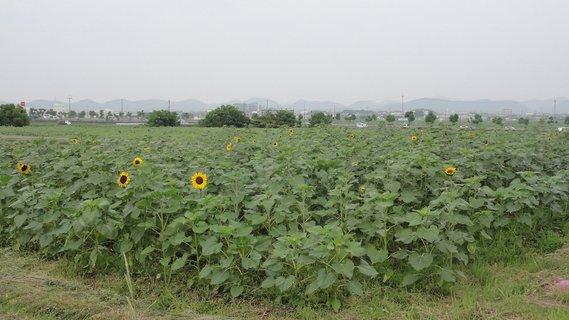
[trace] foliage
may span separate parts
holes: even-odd
[[[449,121],[454,124],[456,124],[457,123],[459,119],[459,115],[455,113],[455,114],[450,115],[449,117]]]
[[[425,118],[425,122],[426,122],[430,124],[434,123],[437,118],[433,111],[429,111],[426,117]]]
[[[473,118],[472,123],[477,124],[479,124],[483,122],[482,116],[479,114],[475,114],[474,116],[474,120]]]
[[[405,111],[404,117],[407,118],[409,124],[415,120],[415,115],[413,111],[407,111],[406,113]]]
[[[529,123],[529,118],[526,118],[522,117],[518,119],[518,123],[524,125],[528,125]]]
[[[365,121],[368,122],[372,122],[376,120],[378,119],[376,118],[378,118],[376,114],[371,114],[373,115],[366,116]]]
[[[251,120],[251,124],[256,127],[274,128],[283,127],[293,127],[298,125],[298,122],[293,112],[286,110],[280,110],[275,113],[266,113],[260,116],[254,114]]]
[[[459,129],[426,129],[412,142],[408,132],[389,128],[358,134],[341,127],[295,129],[291,136],[287,129],[121,128],[120,134],[94,137],[81,130],[80,143],[61,145],[49,140],[6,142],[0,148],[0,242],[26,250],[40,251],[45,257],[66,257],[84,272],[124,272],[123,252],[135,277],[158,277],[166,283],[185,282],[188,286],[228,297],[269,297],[288,304],[324,303],[336,309],[348,296],[366,294],[368,286],[445,287],[463,277],[464,265],[479,257],[479,250],[492,247],[502,239],[523,245],[541,243],[546,250],[558,243],[553,235],[539,241],[538,236],[559,229],[567,219],[569,164],[569,140],[564,132],[542,133],[536,129],[517,133],[479,130],[472,138]],[[208,188],[202,191],[192,189],[189,177],[200,170],[209,176]],[[126,169],[133,180],[125,189],[116,185],[117,174]],[[23,176],[16,169],[16,162],[30,163],[32,172]],[[130,163],[135,156],[142,156],[145,164],[136,168]],[[453,165],[458,171],[450,177],[442,170]],[[228,153],[224,145],[233,140],[236,146]]]
[[[0,126],[8,126],[21,127],[29,125],[29,119],[24,109],[20,107],[13,104],[4,104],[0,106]]]
[[[503,122],[503,118],[501,117],[493,117],[492,120],[493,123],[499,125],[501,125]]]
[[[388,114],[385,118],[385,120],[389,123],[391,123],[395,121],[396,119],[396,117],[392,114]]]
[[[200,125],[204,127],[224,127],[222,126],[242,127],[246,126],[250,121],[243,112],[242,112],[235,107],[230,105],[223,105],[207,113],[204,119],[200,120]]]
[[[312,114],[309,120],[309,124],[313,127],[314,126],[331,124],[332,122],[332,116],[330,115],[326,115],[325,113],[321,112],[317,112],[313,114]]]
[[[353,121],[356,120],[356,115],[354,114],[350,114],[346,116],[345,119],[345,120],[349,121]]]
[[[564,124],[569,125],[569,116],[566,116],[564,122]]]
[[[157,110],[150,113],[148,117],[147,124],[153,127],[174,126],[180,126],[180,121],[178,117],[177,113],[166,110]],[[110,116],[108,113],[107,120]]]

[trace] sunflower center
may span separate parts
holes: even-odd
[[[140,164],[140,161],[139,160],[135,160],[135,164]]]
[[[200,185],[201,184],[205,181],[204,180],[202,177],[197,177],[195,181],[196,181],[196,183]]]
[[[123,184],[125,184],[127,181],[127,177],[126,175],[122,175],[120,178],[120,182]]]
[[[23,171],[27,171],[28,167],[28,166],[24,164],[23,166],[22,164],[21,170]]]

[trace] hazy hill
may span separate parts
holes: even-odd
[[[445,98],[421,98],[405,101],[405,109],[431,109],[438,113],[461,113],[468,112],[491,113],[501,114],[504,109],[511,109],[513,114],[517,114],[530,112],[535,113],[553,113],[553,99],[539,99],[523,101],[482,99],[478,100],[456,100]],[[171,109],[175,111],[190,112],[199,112],[211,109],[223,104],[245,103],[254,105],[258,104],[262,107],[266,107],[268,99],[269,108],[285,108],[299,110],[322,110],[328,112],[336,111],[353,110],[396,111],[401,110],[401,101],[386,101],[368,100],[358,101],[347,106],[337,102],[300,99],[294,102],[285,104],[266,98],[251,98],[243,101],[235,100],[219,103],[209,103],[194,99],[189,99],[178,101],[171,101]],[[168,108],[168,101],[160,99],[132,100],[123,99],[122,103],[124,112],[135,112],[140,110],[149,111]],[[121,110],[121,100],[117,99],[104,102],[99,102],[89,99],[72,101],[71,109],[77,111],[86,110],[110,109],[117,112]],[[67,101],[39,99],[27,102],[29,107],[36,108],[49,108],[55,104],[67,106]],[[557,113],[569,113],[569,98],[557,98]]]

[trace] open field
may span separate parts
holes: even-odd
[[[26,136],[20,139],[4,139],[0,148],[0,243],[7,249],[1,249],[0,276],[0,315],[28,318],[159,318],[227,316],[241,318],[281,318],[540,319],[565,319],[569,313],[569,299],[552,288],[557,278],[569,278],[568,229],[569,134],[538,127],[512,132],[492,127],[466,131],[446,127],[413,129],[390,128],[358,130],[340,127],[279,129],[220,129],[42,125],[23,128],[0,128],[0,136]]]

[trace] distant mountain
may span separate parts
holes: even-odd
[[[200,112],[212,109],[223,104],[234,104],[243,103],[257,105],[264,107],[268,104],[269,108],[285,108],[300,111],[305,109],[314,111],[319,110],[327,112],[350,110],[401,111],[401,101],[393,101],[365,100],[355,102],[347,106],[337,102],[300,99],[294,102],[283,104],[271,99],[254,97],[243,101],[239,100],[227,101],[223,103],[209,103],[194,99],[189,99],[178,101],[171,101],[170,106],[172,111],[193,112]],[[456,100],[440,97],[436,98],[420,98],[404,102],[404,109],[429,109],[439,113],[456,113],[472,112],[500,114],[506,109],[511,109],[513,114],[528,113],[553,113],[553,99],[537,99],[524,101],[506,100],[491,100],[487,99],[473,100]],[[132,100],[123,99],[122,102],[123,112],[135,112],[140,110],[149,111],[168,108],[168,101],[160,99]],[[104,102],[99,102],[89,99],[72,101],[71,109],[77,111],[86,110],[110,109],[116,112],[121,111],[121,100],[117,99]],[[62,105],[67,106],[67,101],[38,99],[27,102],[30,108],[50,108],[54,105]],[[560,114],[569,113],[569,98],[558,98],[556,112]]]
[[[422,98],[404,102],[405,109],[411,109],[420,108],[429,109],[439,113],[449,113],[474,112],[499,114],[505,109],[511,109],[513,114],[517,114],[530,112],[537,113],[552,113],[553,109],[553,100],[534,100],[521,102],[512,100],[490,100],[486,99],[476,100],[456,100],[432,98]],[[559,99],[557,103],[557,113],[565,113],[569,112],[569,99]],[[399,110],[401,107],[400,103],[393,103],[384,107],[390,110]]]

